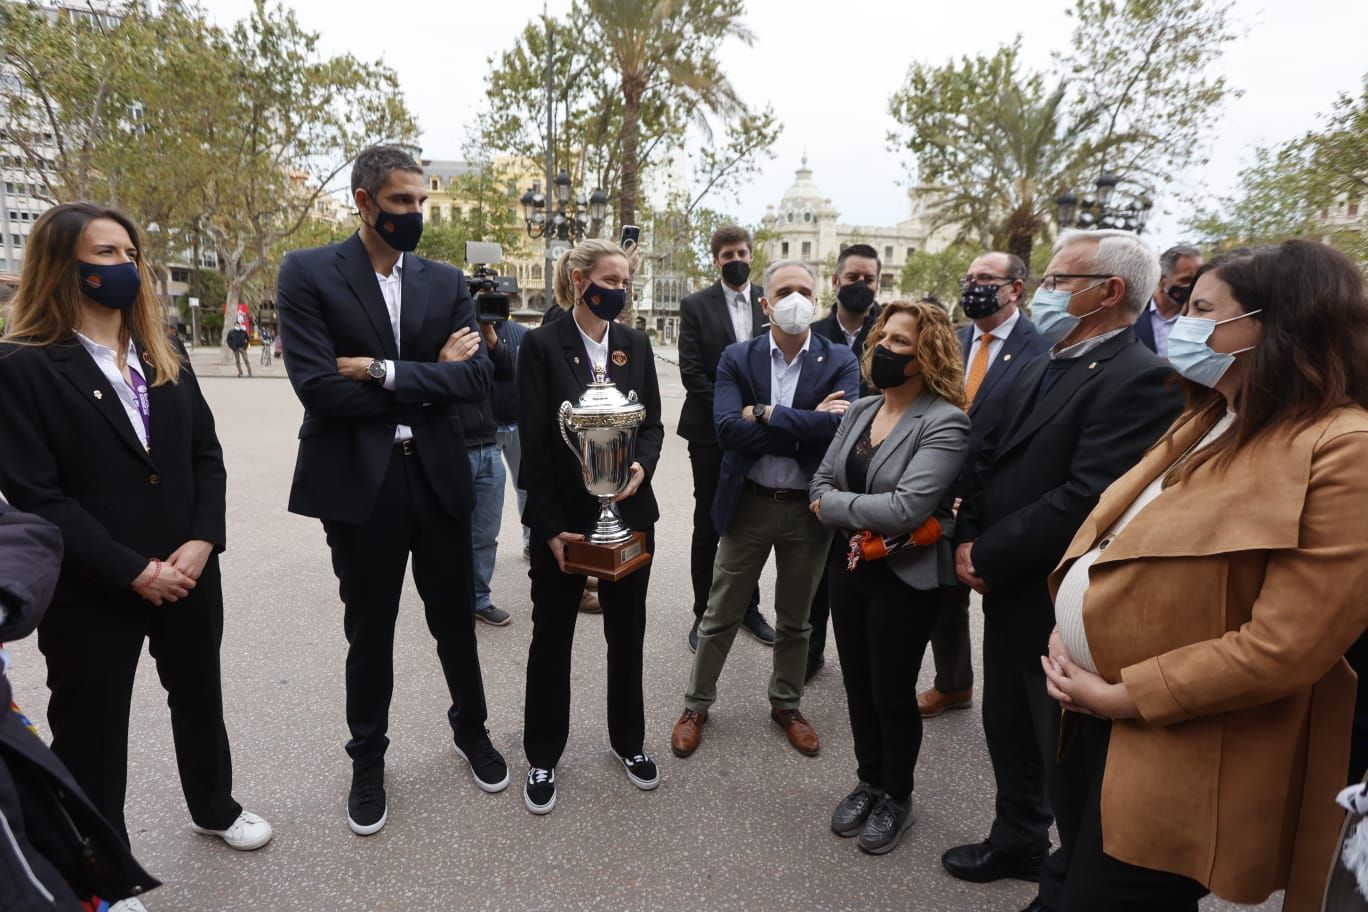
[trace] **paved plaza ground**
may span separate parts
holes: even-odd
[[[854,762],[835,645],[803,703],[824,744],[816,759],[796,754],[768,718],[766,688],[771,651],[739,636],[697,755],[684,761],[670,755],[669,737],[691,666],[684,638],[691,617],[688,560],[692,489],[685,445],[673,432],[684,394],[674,364],[659,361],[667,436],[655,487],[661,506],[646,636],[647,748],[661,763],[662,783],[652,794],[633,789],[608,752],[601,619],[581,614],[575,648],[572,734],[558,774],[558,806],[550,817],[534,818],[522,806],[521,724],[530,618],[528,584],[510,483],[494,590],[495,603],[513,614],[511,627],[478,627],[493,741],[510,760],[514,783],[502,795],[485,795],[453,752],[445,716],[448,700],[417,595],[409,582],[401,605],[388,764],[389,825],[365,840],[351,834],[343,817],[351,767],[344,751],[342,610],[320,524],[285,512],[301,409],[278,367],[253,381],[226,376],[211,351],[195,357],[225,450],[229,475],[228,552],[222,557],[227,617],[222,656],[227,721],[233,747],[237,799],[275,824],[276,840],[262,851],[241,855],[191,832],[176,774],[165,697],[146,655],[138,676],[132,720],[128,817],[135,853],[167,885],[146,897],[151,912],[234,909],[299,910],[735,910],[936,912],[1021,909],[1034,895],[1034,886],[1014,881],[981,887],[954,880],[938,863],[945,847],[984,838],[991,821],[993,785],[977,707],[929,721],[917,775],[918,821],[898,850],[882,858],[867,857],[826,828],[830,811],[854,784]],[[42,661],[32,638],[14,647],[16,697],[45,730]],[[762,601],[771,619],[772,569],[762,582]],[[981,642],[981,616],[974,610],[974,638]],[[1237,908],[1210,900],[1203,910]],[[920,679],[931,681],[929,655]]]

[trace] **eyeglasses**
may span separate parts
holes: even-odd
[[[1047,291],[1053,291],[1057,290],[1057,284],[1059,280],[1087,279],[1109,279],[1115,276],[1108,274],[1055,274],[1051,273],[1042,277],[1038,285]]]
[[[962,289],[972,284],[985,285],[997,283],[1008,283],[1017,281],[1008,277],[984,273],[966,275],[959,280],[959,284]]]

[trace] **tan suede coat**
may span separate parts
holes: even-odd
[[[1224,468],[1208,462],[1186,481],[1163,492],[1111,542],[1092,568],[1083,613],[1088,641],[1101,676],[1127,685],[1142,718],[1114,723],[1103,786],[1101,814],[1105,852],[1125,862],[1189,876],[1228,900],[1252,904],[1285,887],[1285,912],[1318,911],[1342,818],[1333,798],[1346,779],[1356,678],[1342,656],[1368,625],[1368,411],[1346,407],[1299,433],[1286,433],[1250,447]],[[1050,581],[1054,593],[1071,562],[1094,546],[1137,495],[1190,447],[1215,420],[1211,415],[1182,428],[1171,443],[1158,446],[1108,489],[1081,528]]]

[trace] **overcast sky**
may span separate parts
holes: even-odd
[[[886,105],[913,60],[937,63],[961,54],[991,50],[1021,34],[1027,63],[1046,65],[1051,50],[1066,48],[1070,29],[1064,12],[1071,0],[984,0],[944,3],[872,0],[846,5],[810,0],[747,0],[746,24],[758,39],[751,49],[733,41],[722,55],[741,97],[756,108],[770,103],[785,128],[772,144],[776,155],[737,199],[713,199],[710,204],[753,224],[789,185],[805,149],[818,187],[835,202],[845,223],[888,226],[907,216],[904,158],[884,141],[893,124]],[[1357,0],[1237,0],[1236,18],[1248,34],[1228,50],[1222,65],[1232,84],[1245,92],[1217,121],[1193,124],[1193,132],[1211,137],[1210,164],[1181,178],[1181,187],[1157,199],[1160,214],[1152,222],[1154,241],[1164,245],[1179,240],[1187,208],[1178,192],[1223,193],[1257,145],[1285,140],[1314,125],[1339,92],[1356,91],[1367,68],[1368,3]],[[488,58],[512,43],[525,24],[542,12],[542,0],[452,3],[448,0],[292,0],[304,27],[321,32],[323,51],[381,59],[396,70],[409,105],[420,123],[425,158],[460,158],[468,124],[481,105]],[[210,13],[224,26],[249,12],[252,0],[205,0]],[[569,0],[550,0],[553,16],[569,9]]]

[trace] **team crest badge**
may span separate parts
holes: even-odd
[[[628,361],[628,356],[623,350],[616,350],[611,355],[614,365],[621,367],[625,366]]]
[[[85,277],[85,282],[88,287],[94,289],[100,288],[102,283],[99,275],[93,273]]]

